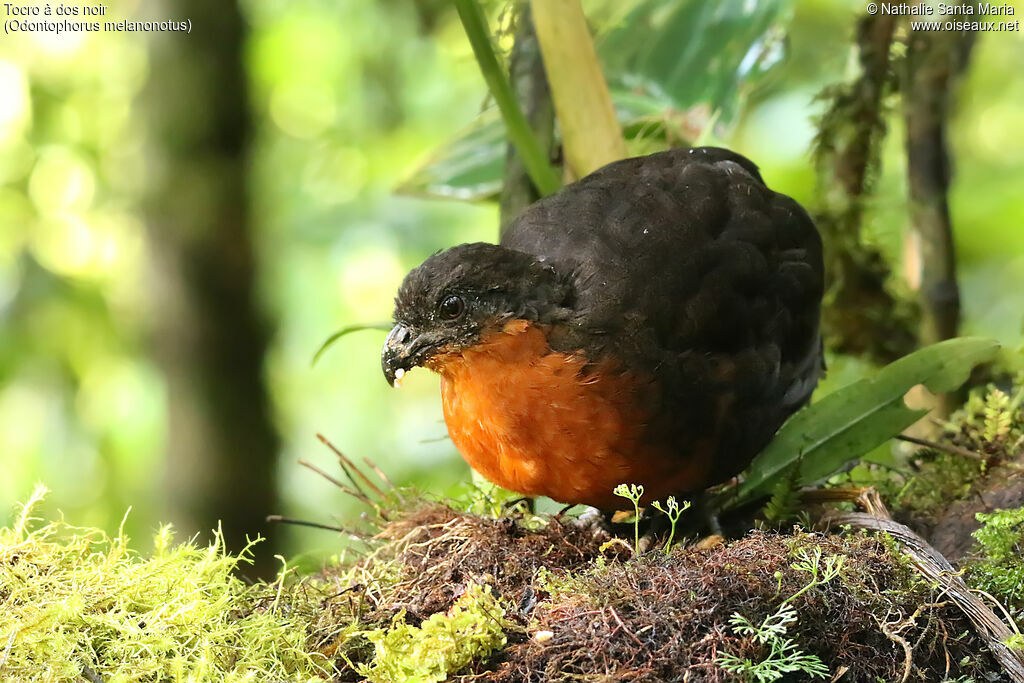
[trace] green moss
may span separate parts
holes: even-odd
[[[156,536],[154,556],[144,559],[130,550],[122,532],[112,539],[96,530],[75,528],[59,521],[37,527],[31,511],[47,492],[41,486],[21,509],[12,526],[0,529],[0,667],[11,680],[79,680],[86,668],[108,681],[209,680],[322,680],[331,670],[323,657],[306,651],[306,630],[300,620],[284,611],[267,586],[249,587],[231,573],[243,556],[227,555],[219,535],[210,547],[173,543],[171,527],[163,527]]]
[[[979,513],[975,516],[984,525],[978,530],[971,534],[979,543],[988,559],[994,561],[1000,561],[1011,558],[1019,561],[1024,544],[1024,507],[1013,510],[1001,510],[991,513]]]
[[[1019,378],[1006,392],[992,384],[972,390],[966,403],[952,414],[945,423],[939,441],[978,454],[977,459],[926,448],[917,449],[905,461],[901,456],[883,468],[869,462],[859,464],[848,473],[835,478],[835,482],[874,487],[901,518],[914,520],[919,526],[928,527],[955,502],[969,500],[975,495],[975,488],[992,470],[1014,460],[1024,445],[1024,376]],[[879,452],[878,457],[884,460],[886,455]]]
[[[998,510],[992,513],[980,513],[975,516],[984,525],[973,534],[981,551],[981,556],[968,564],[966,579],[971,586],[988,592],[1005,604],[1019,618],[1024,612],[1024,508],[1006,510]]]
[[[161,530],[152,558],[131,553],[122,534],[110,539],[98,531],[32,522],[31,511],[41,491],[0,535],[0,671],[12,680],[79,680],[94,673],[106,681],[227,680],[437,681],[457,677],[503,683],[531,680],[675,680],[686,672],[718,671],[715,658],[724,651],[753,668],[767,661],[776,670],[800,663],[804,671],[819,661],[832,671],[851,666],[859,673],[851,681],[898,680],[904,666],[902,655],[879,622],[905,624],[901,636],[914,643],[913,664],[921,680],[936,680],[935,672],[972,673],[992,664],[985,658],[974,663],[980,646],[959,610],[937,603],[931,588],[872,536],[751,534],[737,541],[638,555],[604,531],[559,516],[534,529],[534,515],[491,519],[410,497],[405,508],[393,510],[365,536],[368,552],[300,579],[287,571],[275,582],[245,586],[231,574],[241,558],[225,554],[220,539],[208,547],[172,543],[169,529]],[[765,642],[734,618],[738,612],[756,632],[785,628],[777,641]]]
[[[431,683],[444,680],[451,674],[459,671],[474,661],[481,661],[505,645],[506,612],[489,587],[474,583],[469,585],[466,591],[447,612],[432,615],[418,627],[406,623],[404,610],[397,614],[388,628],[365,631],[352,635],[364,637],[374,644],[375,652],[372,664],[359,666],[359,673],[375,683],[397,683],[404,682]]]
[[[1009,391],[1005,392],[993,385],[989,385],[982,390],[973,391],[965,405],[952,415],[946,426],[947,433],[953,442],[985,454],[1004,458],[1013,456],[1015,449],[1024,439],[1024,412],[1021,407],[1024,402],[1024,378],[1020,378]]]

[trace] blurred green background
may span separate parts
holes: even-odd
[[[434,153],[492,105],[455,11],[443,0],[252,0],[241,3],[116,1],[108,3],[107,19],[191,17],[194,33],[24,33],[0,37],[0,509],[8,510],[40,480],[53,490],[47,504],[73,523],[114,530],[131,505],[125,528],[143,550],[158,521],[175,521],[185,536],[208,530],[216,502],[250,507],[248,520],[270,513],[345,525],[356,524],[360,505],[297,463],[301,457],[335,473],[334,456],[314,438],[319,431],[356,461],[370,457],[396,482],[440,493],[470,478],[468,469],[445,436],[434,375],[416,371],[396,393],[382,379],[378,356],[383,333],[367,331],[342,338],[314,367],[309,360],[326,335],[346,324],[388,321],[394,292],[405,272],[434,250],[460,242],[497,239],[497,205],[395,194]],[[1024,327],[1024,40],[1020,32],[982,34],[958,95],[951,140],[955,176],[952,204],[964,300],[964,330],[1020,346]],[[728,124],[717,127],[708,142],[729,145],[758,163],[769,186],[813,207],[817,191],[809,154],[820,90],[849,76],[854,63],[850,40],[865,3],[835,0],[785,2],[772,26],[786,53],[766,74],[743,85]],[[906,219],[906,187],[900,116],[895,116],[885,145],[882,176],[871,201],[866,235],[897,263]],[[262,552],[326,554],[342,543],[329,532],[261,526],[250,530],[272,537]],[[617,3],[583,2],[589,15],[613,28]],[[231,451],[226,471],[206,472],[196,453]],[[247,476],[269,467],[273,492],[249,496]],[[195,360],[206,336],[218,339],[220,354]],[[228,436],[209,437],[209,423],[237,422]],[[494,27],[503,25],[504,7],[488,4]]]

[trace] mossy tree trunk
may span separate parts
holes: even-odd
[[[909,314],[889,289],[890,269],[879,249],[863,244],[861,227],[874,182],[880,171],[880,149],[887,131],[884,100],[892,85],[891,49],[899,17],[880,13],[860,19],[856,27],[856,48],[860,70],[856,80],[824,91],[830,105],[822,119],[814,153],[819,174],[820,204],[815,216],[826,246],[827,303],[823,310],[823,325],[828,346],[839,352],[866,356],[884,364],[913,351],[916,341]]]
[[[153,307],[153,350],[167,379],[169,409],[166,480],[169,519],[185,533],[206,532],[221,523],[230,549],[239,550],[250,536],[267,535],[265,515],[276,510],[275,465],[279,440],[274,428],[262,367],[270,333],[260,313],[255,294],[256,268],[247,183],[248,156],[252,131],[243,57],[245,25],[236,1],[177,0],[148,7],[149,13],[191,18],[192,34],[152,34],[150,83],[145,94],[149,132],[151,176],[146,211],[157,286]],[[273,542],[258,546],[256,573],[265,574],[275,566]]]
[[[906,147],[911,223],[911,259],[918,267],[911,275],[919,289],[922,314],[920,333],[922,343],[933,343],[957,336],[960,314],[960,303],[952,225],[948,200],[951,178],[951,163],[947,140],[947,127],[955,82],[965,67],[975,36],[973,32],[955,31],[917,31],[909,37],[903,88],[904,116],[907,130]]]

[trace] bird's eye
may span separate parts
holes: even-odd
[[[442,317],[449,319],[455,319],[461,316],[465,309],[465,304],[462,298],[458,296],[448,296],[439,303],[439,311]]]

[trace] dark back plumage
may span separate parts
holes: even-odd
[[[507,230],[501,245],[530,255],[567,277],[572,287],[572,320],[552,333],[549,341],[556,350],[581,350],[594,359],[610,355],[622,359],[624,367],[655,375],[667,429],[677,434],[680,443],[691,442],[698,430],[719,423],[720,479],[735,473],[772,437],[785,418],[808,400],[823,368],[818,324],[823,285],[822,247],[820,237],[807,213],[792,199],[768,189],[753,162],[728,150],[705,147],[677,150],[616,162],[528,208]]]

